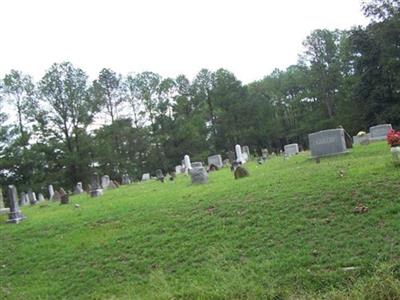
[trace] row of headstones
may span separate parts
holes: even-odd
[[[18,197],[18,193],[16,187],[13,185],[9,185],[7,188],[7,195],[9,203],[9,208],[7,209],[8,217],[8,223],[18,223],[26,218],[21,212],[19,208],[20,205],[26,205],[24,204],[29,203],[34,206],[37,202],[35,194],[31,191],[27,194],[22,192],[19,200]],[[60,204],[64,204],[68,203],[68,194],[62,189],[60,189]],[[0,189],[0,202],[1,202],[0,206],[4,211],[4,205],[2,197],[2,193]],[[55,194],[53,190],[53,194],[49,194],[54,198]],[[50,186],[50,187],[52,191],[52,186]],[[44,196],[43,198],[42,202],[44,200]],[[42,197],[37,197],[40,198]]]
[[[311,155],[314,158],[325,156],[334,155],[340,154],[348,152],[349,142],[345,143],[348,138],[346,131],[342,128],[335,129],[325,130],[313,133],[308,135]],[[367,138],[369,144],[369,141],[374,141],[385,140],[388,132],[392,129],[391,124],[382,124],[376,126],[370,127],[370,133],[363,137],[364,139]],[[357,137],[354,141],[355,144],[361,141]],[[352,144],[350,140],[350,145]]]
[[[203,184],[208,183],[208,173],[202,162],[191,162],[189,156],[185,155],[182,162],[183,166],[176,166],[176,171],[180,173],[188,173],[191,177],[192,184]],[[232,165],[231,169],[234,173],[235,180],[236,179],[250,175],[248,172],[242,165],[246,163],[250,158],[250,151],[248,146],[235,145],[235,152],[236,158]],[[209,156],[207,160],[208,164],[208,171],[214,171],[224,167],[225,164],[220,154],[216,154],[218,155]]]

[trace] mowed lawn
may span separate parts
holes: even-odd
[[[189,177],[179,174],[177,181],[136,183],[106,192],[102,198],[91,198],[86,195],[73,196],[69,205],[61,206],[56,203],[44,204],[21,208],[27,219],[18,225],[5,224],[5,218],[0,220],[0,299],[246,299],[351,298],[392,299],[400,297],[400,168],[393,166],[388,146],[383,141],[366,146],[356,146],[349,154],[322,159],[318,165],[306,152],[286,160],[281,157],[272,158],[262,165],[246,164],[251,176],[236,181],[228,168],[209,174],[209,185],[191,186]],[[358,204],[368,207],[368,212],[360,214],[353,211]]]

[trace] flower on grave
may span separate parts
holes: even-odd
[[[392,130],[389,131],[387,135],[387,140],[388,144],[392,147],[396,147],[400,146],[400,131],[396,131],[392,129]]]

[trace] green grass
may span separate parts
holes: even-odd
[[[64,206],[52,203],[46,207],[35,206],[21,208],[27,219],[18,225],[0,224],[0,299],[292,299],[391,299],[400,298],[400,168],[393,166],[388,147],[383,142],[354,148],[349,154],[322,159],[319,165],[309,158],[308,152],[286,160],[275,158],[260,166],[250,163],[246,165],[251,177],[235,180],[228,168],[209,174],[209,185],[191,186],[189,177],[179,176],[176,182],[151,182],[135,184],[106,192],[102,198],[91,198],[85,195],[71,197],[71,204]],[[368,207],[368,212],[356,215],[352,210],[360,203]],[[75,208],[74,203],[79,203],[81,208]]]

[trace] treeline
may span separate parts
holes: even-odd
[[[94,170],[118,180],[125,172],[138,179],[144,174],[160,168],[167,172],[179,164],[185,154],[189,154],[194,162],[213,154],[225,154],[237,144],[248,145],[253,152],[267,147],[270,151],[279,151],[285,144],[295,142],[307,147],[307,134],[315,131],[343,126],[351,135],[378,123],[391,123],[395,127],[400,125],[400,28],[399,5],[398,0],[375,0],[363,4],[363,12],[372,19],[366,28],[357,27],[347,31],[314,30],[304,41],[305,51],[301,55],[297,64],[282,70],[276,70],[261,80],[244,85],[229,71],[222,69],[212,72],[203,68],[192,81],[182,75],[175,78],[162,78],[159,74],[148,72],[123,76],[109,69],[103,69],[96,80],[89,82],[87,73],[68,62],[52,65],[40,81],[34,82],[29,75],[13,70],[0,81],[1,109],[0,122],[0,185],[14,184],[23,191],[30,187],[38,191],[49,183],[70,188],[80,181],[87,183]],[[6,102],[14,114],[8,115],[4,108]]]

